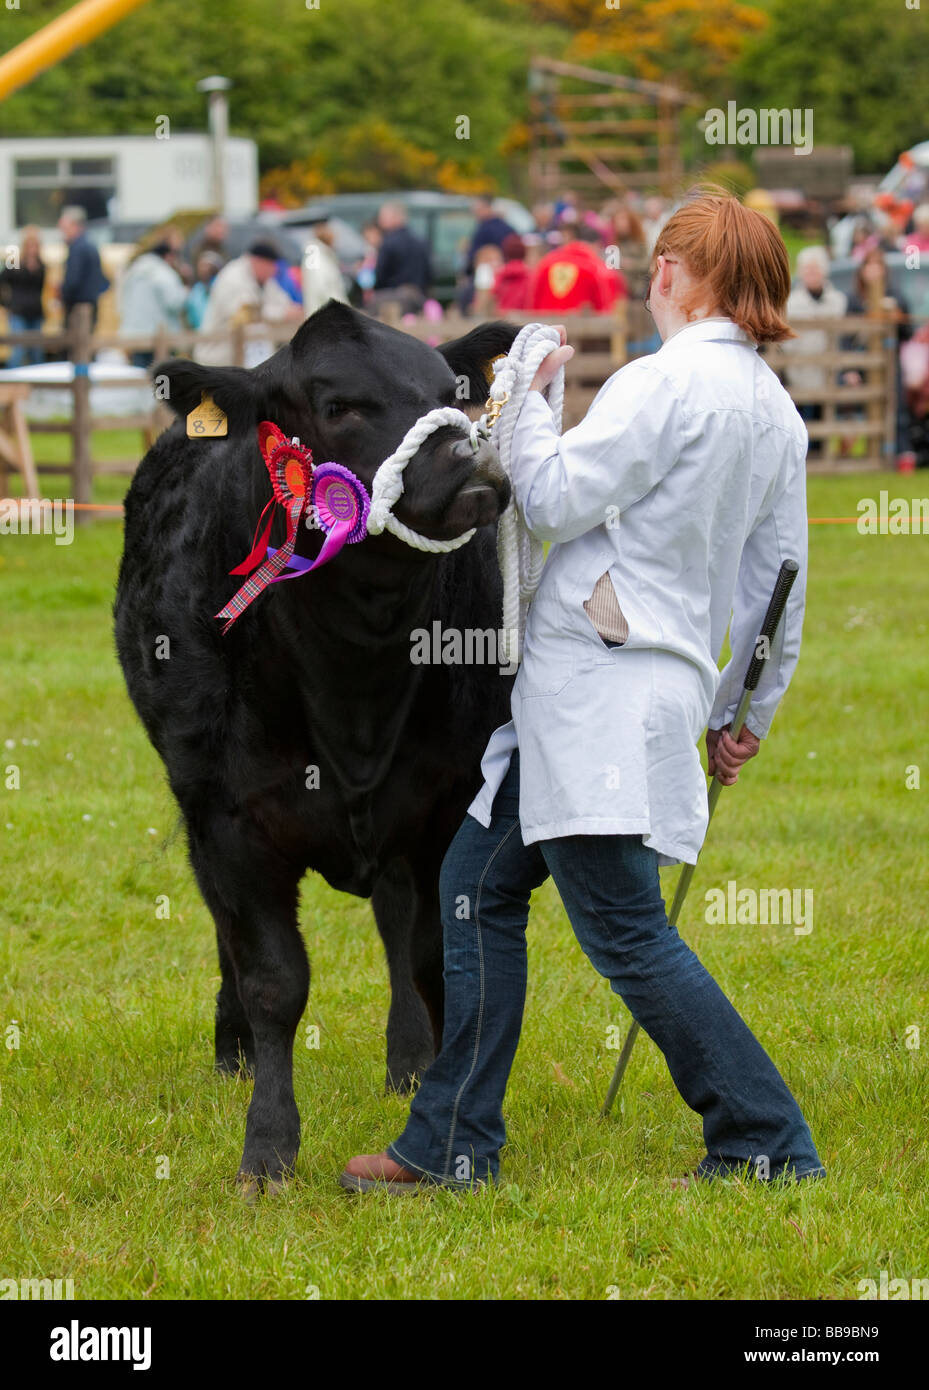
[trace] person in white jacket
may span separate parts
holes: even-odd
[[[205,338],[198,342],[194,355],[198,362],[208,365],[228,365],[232,357],[231,331],[235,326],[262,321],[273,323],[288,321],[300,322],[303,312],[276,280],[278,253],[273,243],[259,241],[252,244],[244,255],[230,261],[220,270],[212,284],[200,328]],[[244,366],[253,367],[274,353],[271,340],[251,339],[246,344]]]
[[[528,530],[552,544],[527,620],[523,661],[512,691],[512,720],[493,733],[481,765],[485,780],[445,858],[439,882],[445,945],[446,1010],[442,1049],[422,1080],[403,1133],[384,1152],[352,1158],[339,1180],[349,1190],[419,1191],[432,1184],[467,1187],[496,1180],[505,1132],[501,1103],[519,1036],[526,981],[526,931],[530,893],[551,873],[582,948],[663,1052],[679,1094],[702,1118],[706,1151],[693,1180],[748,1172],[763,1180],[821,1177],[824,1171],[806,1122],[781,1075],[722,991],[667,920],[657,871],[661,863],[695,863],[707,826],[707,790],[696,745],[706,725],[709,771],[729,786],[767,733],[798,659],[804,606],[807,535],[805,491],[806,430],[787,393],[757,351],[757,344],[790,336],[783,314],[790,286],[787,252],[774,224],[726,195],[710,193],[684,204],[661,230],[652,256],[649,304],[663,343],[657,354],[630,363],[607,380],[582,423],[559,437],[542,391],[573,350],[564,345],[545,358],[522,407],[513,438],[511,482]],[[789,557],[801,566],[740,740],[727,732],[779,567]],[[732,657],[720,675],[717,664],[728,625]]]
[[[333,234],[325,218],[321,217],[313,226],[313,232],[309,234],[303,251],[302,272],[302,288],[304,316],[308,318],[331,299],[348,303],[347,285],[333,247]]]

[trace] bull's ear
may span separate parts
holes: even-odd
[[[456,376],[467,378],[469,385],[469,400],[474,403],[482,403],[488,392],[493,378],[492,362],[495,357],[507,354],[521,327],[502,321],[496,321],[480,325],[464,336],[441,345],[437,350],[443,355]]]
[[[204,393],[208,393],[228,417],[232,427],[254,423],[258,409],[256,383],[252,370],[236,367],[212,367],[181,359],[170,359],[155,367],[154,378],[156,394],[168,404],[180,418],[184,418],[200,403]]]

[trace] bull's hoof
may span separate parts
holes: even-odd
[[[385,1092],[406,1095],[411,1093],[418,1085],[428,1067],[433,1059],[431,1057],[408,1066],[388,1066],[385,1081]]]
[[[273,1196],[283,1191],[294,1175],[297,1153],[294,1149],[289,1161],[282,1159],[276,1154],[263,1158],[259,1156],[251,1157],[244,1155],[236,1179],[237,1191],[247,1201],[253,1201],[262,1196]]]
[[[216,1053],[214,1068],[218,1074],[229,1076],[240,1076],[251,1079],[254,1075],[254,1066],[246,1054],[239,1052]]]
[[[296,1156],[300,1152],[299,1121],[293,1128],[286,1126],[276,1132],[281,1136],[275,1140],[263,1135],[246,1133],[245,1146],[242,1151],[242,1161],[235,1176],[236,1186],[246,1201],[254,1201],[263,1194],[271,1197],[282,1190],[291,1178],[296,1167]]]
[[[244,1030],[240,1027],[226,1026],[218,1023],[215,1030],[214,1041],[215,1068],[217,1072],[234,1076],[240,1074],[250,1077],[254,1072],[253,1060],[254,1052],[254,1043],[250,1030]]]
[[[249,1204],[253,1204],[263,1197],[272,1197],[284,1191],[291,1179],[293,1173],[283,1173],[277,1177],[247,1173],[240,1171],[236,1178],[236,1185],[237,1193],[243,1201]]]

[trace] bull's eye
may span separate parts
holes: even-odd
[[[334,398],[324,405],[324,414],[326,419],[336,419],[351,414],[363,416],[372,416],[377,414],[382,408],[379,403],[370,399],[360,398],[349,400],[341,398]]]

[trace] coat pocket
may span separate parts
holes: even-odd
[[[529,667],[525,665],[521,666],[513,689],[513,698],[526,699],[542,696],[553,696],[558,694],[567,686],[573,675],[572,663],[539,664],[533,662]]]
[[[583,608],[604,648],[624,645],[629,635],[628,623],[616,595],[610,576],[609,571],[605,571],[597,581],[590,595],[583,603]]]

